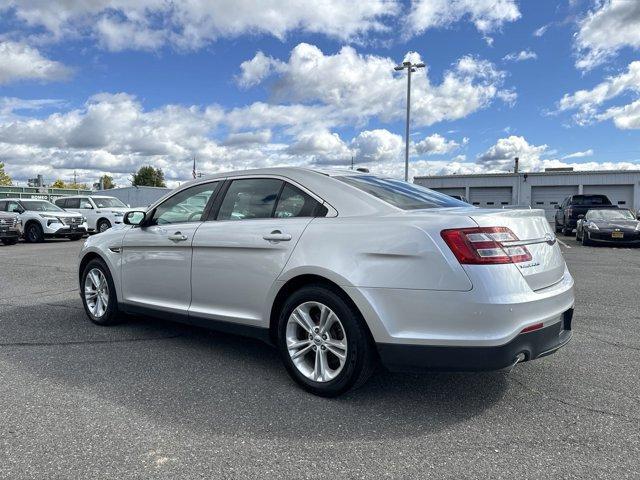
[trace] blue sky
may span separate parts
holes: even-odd
[[[507,171],[516,155],[527,170],[567,165],[585,169],[640,168],[640,63],[636,63],[640,44],[640,2],[614,1],[421,0],[400,2],[382,0],[305,2],[196,0],[172,3],[161,0],[73,2],[8,1],[0,11],[0,160],[18,183],[40,172],[49,180],[71,178],[74,169],[81,180],[93,183],[101,173],[111,173],[120,185],[127,184],[130,173],[145,163],[163,168],[172,185],[189,178],[193,155],[203,173],[275,165],[347,166],[354,155],[356,163],[383,174],[402,176],[405,81],[392,67],[407,56],[427,63],[427,69],[414,75],[411,174]]]

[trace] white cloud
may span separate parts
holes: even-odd
[[[447,27],[462,20],[467,19],[474,24],[478,31],[485,35],[500,28],[504,23],[516,21],[521,15],[514,0],[414,0],[411,9],[408,21],[413,33],[419,34],[431,28],[438,28]]]
[[[89,34],[95,36],[102,45],[110,50],[135,49],[152,49],[168,44],[187,49],[199,48],[221,37],[235,37],[245,34],[264,34],[283,39],[293,31],[322,34],[345,41],[360,38],[372,32],[386,31],[385,19],[398,15],[401,6],[394,0],[362,0],[358,1],[326,0],[315,2],[292,0],[285,2],[278,0],[184,0],[178,1],[154,0],[103,0],[59,2],[36,0],[8,0],[0,10],[12,9],[18,19],[35,28],[41,27],[47,30],[54,39]]]
[[[624,47],[640,48],[640,2],[633,0],[610,0],[596,2],[596,8],[588,13],[579,23],[579,29],[576,35],[576,48],[578,52],[578,58],[575,65],[579,68],[588,70],[604,62],[616,54],[618,50]]]
[[[513,52],[508,54],[503,57],[503,60],[508,61],[515,62],[519,62],[532,59],[537,59],[537,54],[530,50],[523,50],[519,52]]]
[[[367,163],[374,162],[378,163],[391,162],[397,163],[402,155],[404,143],[400,135],[394,134],[385,129],[377,129],[360,132],[352,141],[351,145],[356,154],[356,161],[359,163]]]
[[[265,130],[245,132],[233,133],[229,134],[223,144],[228,146],[257,145],[265,144],[269,143],[272,137],[271,130],[265,128]]]
[[[297,102],[309,107],[326,108],[330,113],[324,112],[323,121],[330,126],[349,123],[362,124],[375,117],[383,121],[390,121],[404,118],[404,98],[406,94],[406,80],[403,75],[394,73],[393,68],[396,64],[391,58],[359,54],[353,47],[343,47],[338,53],[326,55],[315,45],[301,43],[293,49],[287,62],[270,59],[266,62],[263,54],[259,53],[245,65],[258,65],[257,73],[248,75],[248,82],[256,85],[258,77],[263,81],[268,73],[273,73],[277,78],[271,88],[275,101]],[[485,108],[496,98],[503,98],[513,102],[514,92],[501,88],[506,74],[496,69],[490,62],[470,56],[463,56],[445,72],[441,84],[435,84],[429,79],[428,68],[420,70],[414,74],[412,85],[412,120],[416,125],[425,126],[441,121],[463,118],[476,111]],[[420,61],[420,55],[411,51],[408,55],[415,61]],[[264,67],[265,63],[278,67]],[[260,110],[267,110],[263,103]]]
[[[634,61],[629,64],[626,72],[613,76],[608,77],[602,82],[589,90],[580,90],[570,94],[565,94],[558,104],[558,111],[577,110],[573,117],[577,124],[584,125],[596,120],[613,119],[615,124],[620,128],[640,128],[640,117],[636,101],[628,105],[612,107],[604,112],[599,112],[599,107],[606,102],[629,92],[637,95],[640,91],[640,61]]]
[[[282,62],[264,54],[263,52],[259,51],[252,59],[242,62],[240,66],[241,72],[240,76],[237,79],[238,84],[243,87],[250,87],[258,84],[282,66]]]
[[[533,36],[537,37],[541,37],[545,34],[549,27],[549,25],[544,25],[540,27],[533,32]]]
[[[589,156],[593,156],[594,152],[593,149],[589,149],[584,151],[579,151],[568,154],[562,157],[562,159],[581,158]]]
[[[510,137],[500,139],[484,153],[477,157],[477,163],[490,170],[495,170],[502,171],[513,170],[514,158],[518,157],[521,170],[534,170],[539,165],[541,156],[548,151],[548,145],[540,145],[538,146],[529,144],[524,137],[511,135]]]
[[[436,133],[431,135],[416,143],[414,147],[418,154],[435,155],[440,155],[449,153],[459,148],[461,145],[453,140],[448,140],[444,137]]]
[[[7,41],[0,41],[0,85],[23,80],[53,81],[66,79],[71,73],[71,70],[62,64],[44,57],[38,50],[23,43]]]

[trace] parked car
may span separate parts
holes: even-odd
[[[640,222],[631,210],[625,209],[590,209],[585,215],[581,215],[577,223],[576,235],[576,239],[584,245],[589,245],[595,242],[608,243],[640,244]]]
[[[121,224],[124,213],[130,210],[128,206],[115,197],[93,195],[91,196],[74,196],[64,197],[56,199],[54,203],[65,210],[82,214],[86,217],[89,232],[96,232],[101,233],[117,224]]]
[[[216,175],[186,183],[145,211],[127,212],[124,226],[87,239],[80,253],[78,275],[82,301],[89,320],[100,325],[112,325],[123,319],[119,312],[147,314],[263,338],[276,346],[291,377],[304,388],[319,395],[335,396],[366,381],[379,357],[390,370],[497,370],[553,353],[569,341],[574,300],[573,281],[543,210],[482,210],[418,185],[351,171],[319,171],[297,168],[273,168]],[[208,200],[197,211],[185,207],[203,196]]]
[[[66,212],[49,201],[37,199],[29,199],[9,198],[0,200],[0,211],[17,213],[24,230],[23,234],[26,242],[42,242],[46,238],[67,238],[71,240],[79,240],[87,231],[86,219],[82,215],[70,212]]]
[[[21,222],[18,218],[18,214],[6,212],[0,210],[0,241],[5,245],[12,245],[17,243],[21,235]]]
[[[555,222],[555,229],[556,233],[561,232],[565,235],[571,235],[574,228],[576,228],[578,219],[580,215],[585,215],[590,208],[619,208],[612,204],[610,200],[606,195],[596,194],[580,194],[567,197],[560,205],[556,205]]]

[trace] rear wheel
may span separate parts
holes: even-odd
[[[40,243],[44,241],[44,234],[41,226],[37,223],[34,222],[27,225],[25,233],[25,241],[32,243]]]
[[[288,373],[304,389],[321,396],[333,397],[364,384],[375,368],[375,352],[366,327],[358,311],[338,293],[321,285],[314,285],[304,287],[293,293],[285,303],[279,315],[277,338],[277,346]]]
[[[108,268],[103,260],[95,259],[88,262],[83,271],[81,279],[82,299],[86,314],[93,323],[103,326],[107,326],[116,324],[120,322],[115,288],[113,280]]]
[[[102,233],[111,228],[111,223],[106,219],[101,219],[98,223],[97,227],[97,231],[98,233]]]

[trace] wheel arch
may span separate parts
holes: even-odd
[[[286,300],[292,293],[306,286],[313,285],[320,285],[332,291],[341,297],[359,314],[368,334],[369,338],[373,345],[374,341],[369,325],[365,319],[362,311],[348,293],[339,285],[325,276],[313,273],[304,273],[295,276],[287,280],[280,288],[277,292],[272,303],[269,318],[269,337],[274,346],[276,343],[276,337],[278,318],[280,311]]]
[[[83,271],[88,263],[93,260],[98,259],[102,261],[106,266],[108,268],[112,278],[115,283],[115,277],[112,272],[108,261],[104,257],[98,253],[94,251],[89,251],[81,258],[78,269],[78,279],[79,285],[81,284]]]

